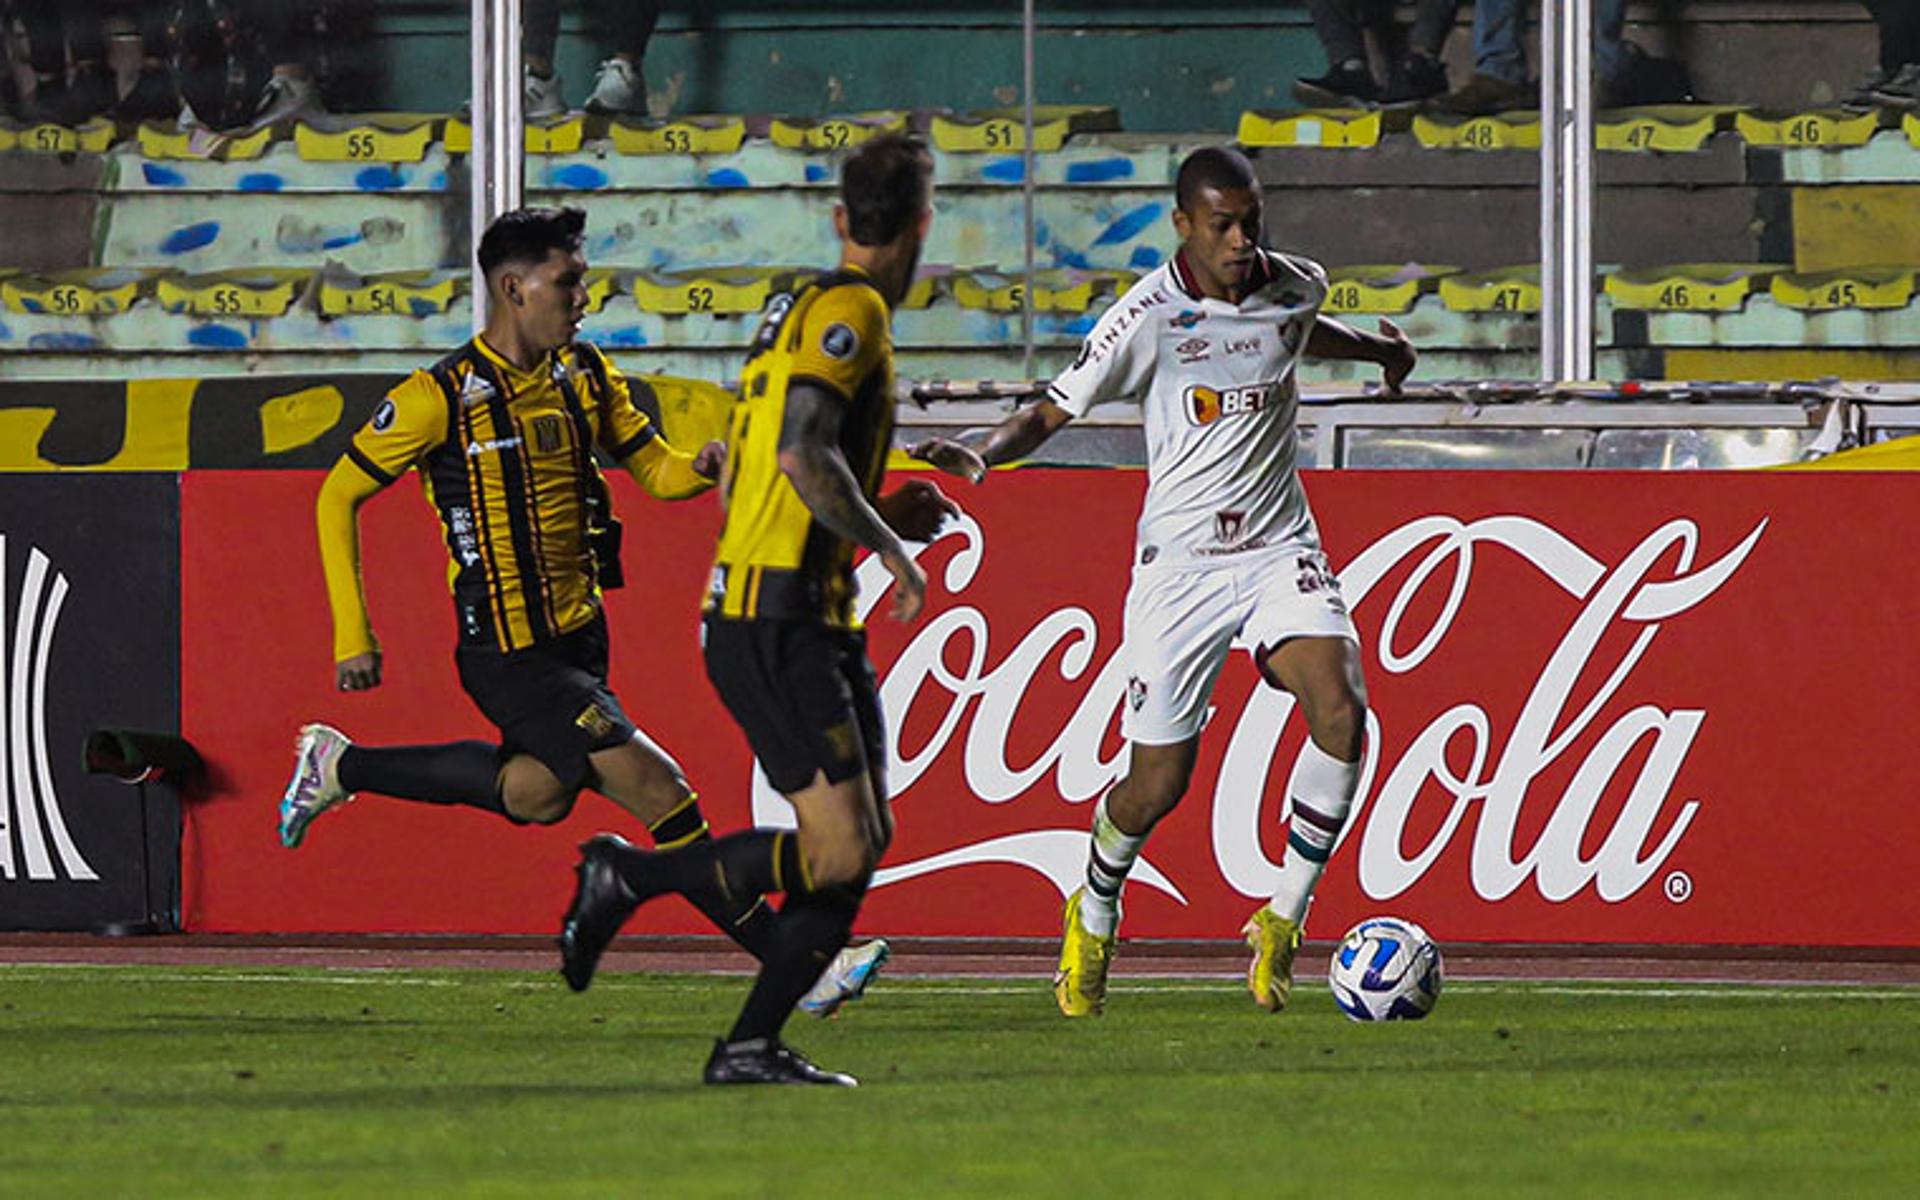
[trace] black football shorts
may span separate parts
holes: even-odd
[[[784,795],[810,787],[819,772],[836,784],[885,763],[884,729],[875,676],[865,652],[865,634],[804,620],[728,619],[708,615],[703,629],[706,670],[719,696],[739,724],[771,784]]]
[[[492,648],[462,645],[455,651],[461,685],[487,718],[501,731],[502,761],[524,752],[538,759],[571,791],[583,787],[592,775],[587,755],[631,740],[636,730],[607,684],[609,653],[605,614],[597,614],[587,626],[508,654]]]

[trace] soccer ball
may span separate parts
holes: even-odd
[[[1441,951],[1418,924],[1390,917],[1375,917],[1360,922],[1347,933],[1333,955],[1329,967],[1329,985],[1337,1003],[1348,1018],[1359,1021],[1413,1020],[1426,1016],[1436,1004],[1442,985]]]

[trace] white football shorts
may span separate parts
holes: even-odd
[[[1128,692],[1122,715],[1122,732],[1130,741],[1158,745],[1182,742],[1201,732],[1216,679],[1231,651],[1238,646],[1257,656],[1292,637],[1337,637],[1360,642],[1335,577],[1322,551],[1309,543],[1259,553],[1257,558],[1205,566],[1136,565],[1125,608],[1124,650],[1129,666]]]

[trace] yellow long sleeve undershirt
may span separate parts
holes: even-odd
[[[677,500],[691,497],[713,486],[715,481],[699,474],[693,469],[694,455],[676,449],[659,436],[652,439],[626,459],[623,464],[629,472],[652,497],[664,500]]]
[[[383,487],[349,459],[342,457],[325,479],[316,502],[316,520],[320,553],[333,623],[334,656],[336,663],[380,649],[370,624],[361,577],[361,558],[357,514],[360,506]]]

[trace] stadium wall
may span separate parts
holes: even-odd
[[[1308,484],[1363,638],[1374,713],[1365,798],[1324,887],[1315,927],[1334,928],[1381,909],[1420,919],[1456,942],[1589,942],[1912,946],[1920,943],[1920,907],[1902,871],[1920,829],[1907,727],[1920,687],[1903,660],[1912,609],[1897,547],[1920,487],[1908,473],[1313,472]],[[454,680],[440,538],[431,512],[406,483],[369,505],[364,518],[368,597],[387,652],[387,685],[365,696],[335,692],[311,509],[323,465],[379,386],[363,380],[298,421],[259,380],[254,395],[224,394],[224,429],[249,404],[262,431],[257,445],[198,432],[199,395],[172,436],[154,440],[145,401],[94,393],[91,413],[40,420],[35,465],[0,474],[0,534],[6,535],[7,835],[0,907],[11,927],[90,927],[118,908],[134,853],[132,792],[79,773],[73,749],[94,724],[180,730],[211,768],[183,811],[181,911],[187,929],[212,932],[550,932],[568,892],[574,843],[592,831],[633,823],[595,796],[556,828],[516,828],[480,814],[366,798],[323,821],[298,853],[279,848],[273,826],[298,724],[322,718],[374,743],[432,742],[484,731]],[[1127,684],[1115,655],[1141,475],[1126,470],[1024,469],[957,493],[970,517],[921,553],[931,581],[929,614],[910,629],[877,619],[871,635],[892,727],[899,838],[864,919],[874,931],[951,936],[1048,936],[1079,873],[1089,805],[1120,768],[1117,717]],[[1140,937],[1227,937],[1269,886],[1283,847],[1283,783],[1304,736],[1297,715],[1238,658],[1224,672],[1192,797],[1156,836],[1129,896],[1129,932]],[[717,827],[782,819],[700,669],[693,615],[720,513],[710,497],[666,508],[616,476],[632,587],[610,594],[615,684],[640,722],[682,759]],[[69,586],[63,615],[19,624],[31,546]],[[51,793],[93,881],[59,859],[44,798]],[[54,879],[34,878],[21,798],[31,794]],[[691,912],[667,905],[643,913],[637,932],[699,932]],[[48,663],[45,705],[34,700],[34,653]]]

